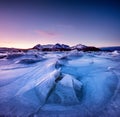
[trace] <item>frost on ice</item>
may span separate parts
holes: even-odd
[[[65,117],[94,117],[92,116],[99,117],[119,117],[120,113],[120,55],[119,51],[109,52],[79,52],[76,50],[69,52],[47,52],[31,51],[24,53],[20,52],[10,53],[1,53],[0,56],[0,116],[21,116],[25,117],[29,116],[42,117],[56,117],[60,116]]]

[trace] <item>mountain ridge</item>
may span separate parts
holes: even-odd
[[[44,45],[40,44],[36,44],[34,47],[26,49],[15,48],[1,47],[0,48],[0,52],[2,53],[3,51],[3,53],[7,51],[12,52],[19,52],[24,51],[24,52],[29,50],[33,50],[34,49],[40,51],[70,51],[74,50],[83,51],[114,51],[114,49],[110,50],[107,48],[117,48],[114,46],[115,47],[104,47],[100,48],[93,46],[88,46],[81,44],[77,44],[73,46],[71,46],[64,44],[57,43],[55,44],[46,44]],[[119,47],[120,49],[120,46],[117,46],[118,49]]]
[[[80,44],[74,45],[76,46],[72,46],[70,47],[69,45],[56,43],[57,44],[51,44],[50,47],[46,46],[50,44],[44,45],[38,44],[32,48],[35,49],[43,51],[69,51],[73,50],[84,51],[100,51],[100,49],[96,47],[92,46],[88,46]]]

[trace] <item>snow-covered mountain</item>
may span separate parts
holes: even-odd
[[[77,49],[81,50],[87,48],[87,46],[80,44],[75,45],[77,46],[72,46],[71,49]]]
[[[58,43],[54,45],[53,44],[43,45],[38,44],[32,48],[35,49],[43,51],[69,51],[73,50],[84,51],[100,51],[100,49],[92,46],[87,46],[80,44],[78,44],[74,46],[70,47],[69,45],[61,44]]]
[[[43,46],[39,44],[37,44],[37,45],[33,47],[33,49],[42,50],[43,48]]]
[[[55,44],[51,44],[43,45],[38,44],[32,48],[35,49],[45,51],[68,51],[69,50],[70,52],[71,48],[67,45],[63,44],[56,43],[58,44],[53,45]]]
[[[73,50],[77,49],[75,50],[82,51],[100,51],[100,49],[93,46],[88,46],[80,44],[75,45],[77,46],[72,46],[71,49]]]

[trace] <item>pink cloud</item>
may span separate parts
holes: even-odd
[[[58,34],[53,32],[46,31],[42,30],[36,30],[35,32],[41,36],[42,37],[49,38],[53,38],[57,36],[58,36]]]

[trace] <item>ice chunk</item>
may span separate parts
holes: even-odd
[[[82,57],[84,53],[84,52],[79,51],[75,50],[71,50],[73,51],[69,52],[67,56],[70,58],[73,57]]]
[[[118,51],[116,50],[112,52],[112,55],[115,56],[119,55]]]
[[[37,92],[38,97],[39,95],[39,99],[41,103],[42,104],[46,103],[44,102],[47,101],[48,98],[53,89],[54,89],[55,85],[55,80],[59,77],[60,73],[60,69],[56,70],[54,70],[54,71],[47,75],[43,78],[42,77],[42,81],[41,79],[36,85],[36,88],[35,88]]]
[[[81,93],[81,89],[82,83],[74,78],[73,76],[66,74],[56,85],[54,92],[53,92],[48,100],[48,103],[58,103],[56,104],[60,103],[58,104],[68,105],[75,104],[79,103],[79,100],[76,94],[78,94],[79,91],[79,95]]]

